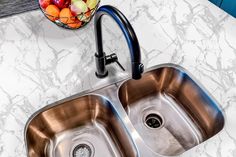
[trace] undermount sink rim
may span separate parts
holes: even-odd
[[[199,80],[195,78],[195,76],[185,68],[180,65],[179,65],[172,63],[164,63],[162,64],[156,65],[149,68],[144,71],[143,75],[149,72],[151,72],[161,68],[173,68],[180,71],[180,72],[184,73],[203,91],[204,91],[205,94],[208,95],[211,100],[213,100],[213,101],[222,115],[223,119],[223,125],[220,131],[216,133],[216,134],[201,142],[197,145],[191,148],[180,154],[168,156],[169,155],[163,155],[159,153],[154,151],[148,146],[145,143],[143,139],[138,132],[137,129],[135,129],[137,132],[142,141],[147,147],[148,150],[151,151],[157,156],[170,157],[175,157],[180,156],[189,151],[201,145],[215,137],[223,131],[225,127],[226,117],[223,107],[220,104],[215,98],[206,88]],[[117,92],[117,96],[120,101],[119,95],[119,92],[123,84],[132,79],[130,78],[128,78],[120,82]],[[124,106],[123,106],[121,100],[120,103],[123,107],[124,110],[125,110]],[[129,114],[126,111],[127,115]],[[130,118],[129,115],[128,117]],[[132,122],[131,123],[133,126]]]
[[[120,101],[116,102],[114,102],[107,96],[96,93],[96,91],[113,85],[118,85],[116,92],[114,92],[119,101],[119,94],[118,92],[123,83],[127,82],[126,81],[132,79],[130,78],[132,77],[128,76],[126,78],[118,80],[118,81],[114,79],[112,81],[108,79],[107,80],[104,84],[88,90],[83,91],[55,102],[45,106],[33,113],[28,119],[24,128],[24,138],[26,151],[28,157],[28,146],[26,141],[26,137],[27,129],[30,123],[36,116],[42,112],[61,104],[65,102],[73,100],[84,96],[91,95],[99,96],[105,99],[111,103],[118,114],[119,114],[120,110],[124,110],[125,114],[126,113],[124,108]],[[193,75],[193,74],[183,67],[179,65],[171,63],[163,63],[165,64],[161,64],[153,66],[145,70],[144,74],[145,73],[152,71],[156,69],[166,67],[175,68],[187,74],[204,92],[214,101],[221,112],[223,116],[224,120],[224,124],[222,128],[217,134],[217,135],[221,133],[224,129],[226,120],[225,112],[220,104],[215,98]],[[126,123],[124,119],[128,117],[128,115],[124,116],[122,112],[119,116],[124,126],[128,131],[127,132],[131,135],[129,135],[132,141],[133,145],[137,151],[137,157],[141,157],[143,150],[140,150],[140,145],[145,146],[144,151],[150,151],[150,147],[146,147],[146,144],[144,144],[143,140],[140,136],[137,131],[133,126],[132,121],[131,123],[129,119]],[[196,146],[186,151],[189,151],[193,149],[206,142],[207,141],[208,142],[213,138],[216,136],[213,136]],[[157,157],[165,156],[155,152],[151,154],[152,156]],[[131,133],[135,133],[135,136],[138,136],[136,140]]]
[[[152,66],[149,68],[145,70],[143,74],[145,74],[145,73],[153,71],[153,70],[166,67],[175,68],[181,71],[182,72],[186,73],[203,91],[215,102],[218,108],[219,108],[223,115],[224,120],[226,121],[226,116],[223,108],[220,104],[215,98],[198,79],[195,78],[192,73],[190,73],[187,69],[180,65],[172,63],[162,63],[164,64],[160,64],[153,66]],[[118,83],[120,83],[117,91],[117,97],[119,97],[119,93],[118,93],[120,88],[122,85],[123,84],[127,81],[133,78],[129,77],[127,78],[126,78],[120,81],[115,82]],[[224,129],[225,124],[225,122],[223,127]]]
[[[139,152],[139,151],[135,142],[135,141],[132,136],[124,121],[124,119],[125,117],[120,115],[120,114],[113,102],[105,96],[100,94],[94,93],[91,91],[96,91],[94,90],[90,91],[92,92],[87,92],[90,90],[83,92],[71,96],[61,100],[57,101],[42,108],[33,113],[28,119],[26,124],[24,128],[24,137],[25,147],[27,155],[27,157],[29,156],[28,151],[29,153],[28,143],[26,138],[27,136],[27,129],[28,129],[31,122],[40,114],[52,108],[67,102],[82,98],[88,96],[92,96],[99,97],[102,99],[106,100],[111,106],[118,118],[118,120],[121,120],[120,125],[122,125],[125,130],[125,131],[128,135],[130,143],[132,144],[131,146],[133,150],[134,150],[137,157],[140,157]],[[100,88],[105,88],[106,86],[102,87]],[[100,89],[99,87],[98,91]]]

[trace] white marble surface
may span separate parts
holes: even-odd
[[[70,31],[61,29],[51,23],[42,15],[40,11],[31,12],[7,18],[0,20],[0,141],[0,157],[26,157],[23,134],[24,126],[29,116],[39,109],[51,103],[77,93],[106,83],[107,81],[112,82],[121,78],[127,77],[127,73],[120,73],[120,69],[115,66],[109,67],[112,71],[111,75],[106,80],[98,80],[94,75],[95,66],[94,59],[95,44],[94,39],[93,25],[91,22],[86,28],[76,31]],[[236,20],[205,0],[131,0],[127,1],[123,0],[102,0],[102,4],[112,4],[121,10],[132,23],[139,39],[142,51],[142,60],[146,67],[169,62],[179,64],[189,71],[206,87],[219,103],[225,114],[226,122],[224,130],[214,137],[198,146],[183,154],[182,157],[236,157],[236,151],[236,37]],[[116,52],[119,56],[122,63],[128,70],[130,65],[128,49],[125,40],[115,24],[106,17],[104,23],[105,26],[104,37],[105,48],[106,52]]]

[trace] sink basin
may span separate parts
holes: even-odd
[[[177,156],[207,140],[221,131],[224,126],[224,116],[217,103],[207,91],[184,69],[176,65],[166,64],[154,67],[143,74],[141,80],[128,80],[111,84],[92,91],[88,91],[76,95],[41,109],[31,116],[26,125],[25,130],[25,140],[28,157],[146,157]]]
[[[224,118],[222,113],[217,104],[209,94],[182,68],[174,65],[165,65],[151,70],[145,73],[140,80],[128,80],[121,84],[118,93],[119,99],[131,122],[146,145],[152,152],[163,155],[172,156],[181,154],[217,134],[224,127]]]
[[[25,138],[28,156],[31,157],[133,157],[137,156],[137,152],[132,140],[116,110],[107,98],[97,95],[85,95],[83,96],[57,104],[48,106],[42,109],[33,115],[28,122],[25,129]]]

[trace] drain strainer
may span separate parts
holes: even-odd
[[[89,145],[85,144],[80,144],[76,146],[73,151],[73,157],[92,157],[92,150]]]
[[[152,114],[147,115],[145,119],[145,122],[146,126],[153,129],[161,127],[163,123],[162,117],[159,115],[154,113],[150,113]]]

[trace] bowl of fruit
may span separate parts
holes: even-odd
[[[97,9],[100,2],[100,0],[39,0],[39,4],[42,11],[47,18],[59,26],[70,29],[76,29],[80,28],[84,26],[90,21]]]

